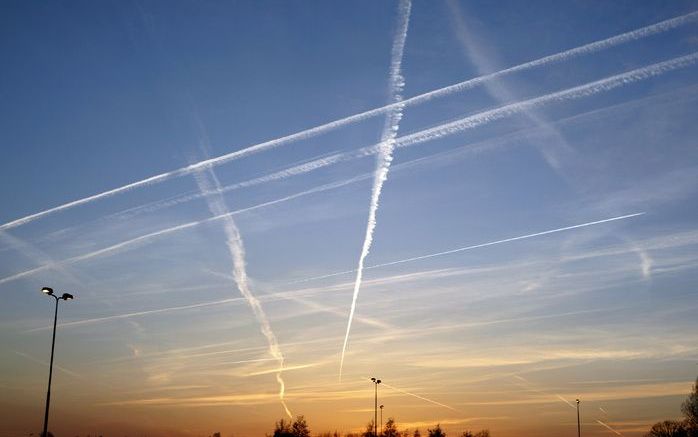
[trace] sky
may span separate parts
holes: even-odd
[[[698,146],[698,1],[516,2],[395,0],[341,2],[229,1],[3,2],[0,6],[0,296],[0,436],[27,435],[41,430],[48,374],[54,301],[39,291],[44,285],[76,297],[59,305],[49,430],[59,435],[137,435],[262,437],[278,419],[304,415],[313,431],[358,432],[373,418],[373,377],[380,378],[379,402],[401,428],[425,430],[439,423],[449,436],[487,427],[495,436],[576,435],[575,399],[579,399],[584,436],[641,436],[656,421],[675,418],[698,373]]]

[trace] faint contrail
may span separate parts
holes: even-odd
[[[400,122],[403,114],[402,93],[404,86],[404,78],[401,72],[401,67],[409,23],[411,4],[411,0],[401,0],[398,7],[398,27],[392,46],[389,79],[389,91],[390,101],[398,104],[387,114],[381,137],[376,164],[365,237],[359,259],[352,300],[340,359],[339,378],[341,379],[345,354],[362,279],[364,263],[371,247],[376,223],[376,216],[383,184],[387,180]]]
[[[293,417],[284,400],[285,390],[285,384],[281,374],[284,367],[284,358],[270,323],[259,301],[251,291],[246,270],[245,251],[242,238],[238,227],[230,214],[220,191],[220,184],[212,168],[205,170],[208,174],[201,172],[194,173],[197,184],[202,192],[215,193],[206,196],[207,204],[214,217],[223,216],[223,226],[227,239],[227,245],[233,261],[233,276],[239,290],[251,308],[260,325],[260,329],[267,341],[270,354],[277,360],[279,370],[276,374],[276,379],[279,385],[279,399],[288,417]]]
[[[62,322],[57,325],[60,327],[66,327],[97,323],[106,321],[122,319],[146,315],[171,312],[210,306],[217,306],[223,304],[235,302],[242,300],[244,298],[228,298],[230,299],[225,299],[194,304],[171,307],[120,314],[95,318],[81,320],[70,322]],[[23,331],[28,333],[33,332],[51,329],[51,326],[46,326]]]
[[[607,424],[597,419],[596,422],[605,427],[616,434],[617,435],[622,436],[623,434],[619,432]]]
[[[569,406],[574,409],[577,407],[563,397],[561,395],[557,394],[556,393],[556,397],[565,403]]]
[[[454,411],[458,412],[458,410],[452,407],[436,401],[427,398],[398,388],[382,382],[383,385],[389,388],[399,392],[425,401]]]
[[[23,357],[31,361],[42,365],[49,368],[49,363],[46,362],[33,357],[25,353],[17,351],[13,351],[18,355]],[[53,366],[59,370],[74,377],[81,379],[85,379],[82,376],[70,370],[58,365],[54,364]]]
[[[680,27],[698,19],[698,11],[686,14],[631,31],[531,61],[499,71],[428,92],[417,96],[330,122],[286,136],[264,142],[233,152],[186,166],[175,170],[150,177],[100,193],[62,204],[0,225],[0,230],[17,227],[51,214],[134,189],[158,183],[203,169],[219,165],[292,142],[303,140],[386,113],[401,105],[412,106],[440,97],[467,90],[484,82],[509,74],[552,63],[559,62],[581,55],[592,53],[628,42],[634,41]]]
[[[514,237],[474,245],[462,247],[446,251],[438,252],[414,257],[372,265],[364,267],[366,269],[373,269],[421,260],[436,257],[442,256],[475,249],[490,246],[521,240],[575,229],[616,221],[644,215],[645,212],[631,214],[609,218],[550,230]],[[357,270],[346,270],[348,271],[337,272],[305,279],[303,283],[312,280],[323,279],[353,273]]]

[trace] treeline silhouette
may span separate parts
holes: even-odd
[[[410,429],[399,430],[396,421],[391,417],[385,423],[382,430],[379,430],[378,436],[375,436],[375,429],[373,420],[368,422],[363,432],[359,433],[351,433],[343,434],[335,430],[334,432],[322,432],[316,435],[316,437],[423,437],[419,429],[409,430]],[[276,422],[272,434],[266,434],[266,437],[311,437],[311,432],[304,416],[298,415],[294,421],[282,419]],[[467,430],[463,431],[460,437],[491,437],[490,433],[487,429],[474,432]],[[427,429],[427,437],[446,437],[446,433],[442,429],[438,423],[434,428]],[[216,433],[211,437],[220,437],[220,433]]]
[[[646,435],[646,437],[698,437],[698,378],[696,378],[692,391],[682,405],[681,410],[685,418],[681,421],[671,420],[667,420],[654,424]]]

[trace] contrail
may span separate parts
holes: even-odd
[[[49,368],[49,363],[46,362],[33,357],[25,353],[17,351],[13,351],[18,355],[23,357],[31,361],[42,365]],[[82,376],[70,370],[55,364],[54,363],[54,367],[63,372],[72,376],[80,379],[84,379]]]
[[[59,327],[66,327],[97,323],[107,321],[123,319],[160,313],[164,313],[211,306],[216,306],[229,303],[238,302],[244,298],[229,298],[225,299],[194,304],[171,307],[120,314],[95,318],[81,320],[70,322],[63,322],[58,324]],[[24,331],[28,333],[51,329],[50,325],[45,327],[35,328]]]
[[[284,367],[284,357],[280,349],[278,342],[260,302],[251,291],[246,270],[245,251],[240,231],[228,210],[220,191],[220,183],[212,168],[203,171],[208,172],[209,181],[206,174],[202,172],[194,173],[197,184],[202,192],[217,193],[206,197],[209,208],[214,217],[223,216],[223,226],[227,239],[227,245],[233,261],[233,276],[239,290],[251,308],[260,325],[261,332],[266,338],[270,353],[277,361],[279,370],[276,374],[276,379],[279,385],[279,399],[288,417],[293,417],[284,400],[285,390],[285,384],[281,374]]]
[[[411,0],[401,0],[398,9],[398,29],[392,46],[389,80],[389,86],[390,100],[398,104],[387,114],[381,137],[380,145],[376,162],[376,167],[370,202],[369,211],[365,236],[359,260],[350,311],[340,359],[339,378],[341,379],[345,354],[362,279],[364,263],[371,247],[376,223],[376,214],[378,209],[381,191],[384,183],[387,179],[393,152],[395,148],[399,124],[403,114],[402,98],[401,94],[404,87],[404,79],[401,72],[401,67],[406,39],[408,30],[411,6]]]
[[[474,114],[464,118],[440,125],[398,138],[396,142],[396,147],[406,147],[443,137],[477,127],[523,111],[535,106],[539,106],[556,102],[579,99],[663,74],[667,72],[695,64],[698,59],[698,51],[690,54],[640,68],[574,87]],[[192,222],[155,232],[82,256],[72,258],[65,262],[75,262],[118,249],[123,246],[146,240],[164,234],[188,228],[209,221],[221,219],[226,215],[196,222]],[[307,169],[313,169],[316,163],[321,166],[326,162],[338,162],[350,156],[367,156],[374,153],[379,145],[364,147],[352,152],[340,153],[303,164]],[[0,284],[61,264],[57,263],[50,265],[45,265],[1,279]],[[294,170],[293,175],[302,173]]]
[[[560,395],[558,394],[556,394],[556,397],[565,403],[569,406],[574,409],[576,409],[576,406],[574,405],[566,399]]]
[[[227,154],[195,163],[178,169],[153,176],[100,193],[62,204],[0,225],[0,231],[20,226],[54,213],[105,198],[137,188],[159,183],[203,169],[209,168],[264,151],[273,149],[292,142],[308,139],[324,133],[387,113],[398,107],[413,106],[440,97],[470,89],[486,81],[496,79],[506,75],[553,63],[560,62],[581,55],[589,54],[625,43],[638,40],[683,26],[698,19],[698,11],[683,15],[621,34],[544,57],[486,75],[434,90],[410,98],[349,116],[308,129],[241,149]]]
[[[624,434],[622,434],[607,424],[597,419],[596,422],[605,427],[616,434],[617,435],[621,436]]]
[[[436,401],[427,398],[398,388],[382,382],[383,385],[398,392],[420,399],[433,404],[439,406],[458,412],[458,410],[452,407]]]
[[[646,212],[640,212],[631,214],[615,217],[549,230],[530,234],[503,239],[449,250],[389,262],[366,266],[365,269],[373,269],[400,264],[412,262],[430,258],[443,256],[489,246],[491,246],[521,240],[586,227],[597,225],[614,221],[622,220],[643,215]],[[349,270],[308,278],[298,282],[307,282],[313,280],[323,279],[353,273],[357,270]]]

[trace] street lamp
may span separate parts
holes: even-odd
[[[49,376],[47,395],[46,400],[44,421],[42,437],[47,437],[47,431],[50,399],[50,392],[52,377],[52,371],[54,352],[57,318],[58,304],[59,300],[64,300],[66,301],[74,299],[73,295],[68,293],[64,293],[59,297],[55,294],[53,289],[49,287],[44,287],[40,290],[45,294],[54,298],[56,303],[55,305],[54,320],[52,341]]]
[[[374,408],[374,423],[375,437],[378,437],[378,433],[377,426],[378,428],[377,419],[378,419],[377,414],[377,405],[378,407],[377,400],[377,388],[381,381],[380,379],[377,379],[373,377],[370,379],[372,380],[375,386]]]
[[[576,399],[577,418],[578,430],[578,437],[581,437],[580,417],[579,408],[580,400],[578,399]]]
[[[379,407],[380,409],[380,423],[381,435],[383,435],[383,411],[384,405],[381,404]]]

